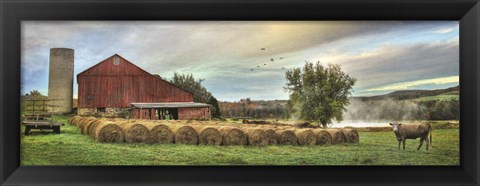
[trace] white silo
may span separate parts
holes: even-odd
[[[73,85],[74,63],[74,50],[67,48],[50,48],[49,81],[48,96],[51,101],[51,104],[55,106],[52,108],[54,113],[68,113],[72,111],[73,97]]]

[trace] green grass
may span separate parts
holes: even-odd
[[[418,140],[407,140],[407,150],[397,150],[397,142],[392,132],[360,132],[360,144],[333,145],[327,146],[271,146],[261,147],[239,146],[202,146],[174,144],[161,145],[157,144],[109,144],[96,142],[89,137],[81,134],[78,129],[68,124],[62,128],[62,134],[56,134],[35,132],[31,135],[21,137],[21,165],[28,165],[459,165],[459,129],[441,129],[433,131],[433,148],[427,152],[424,148],[417,152]],[[66,117],[61,116],[61,120],[65,121]]]
[[[459,92],[457,91],[451,91],[453,92],[448,92],[443,94],[432,96],[421,97],[419,98],[413,100],[415,101],[433,101],[438,100],[442,101],[455,100],[459,100]]]
[[[461,93],[458,91],[452,91],[448,92],[442,94],[444,95],[458,95]]]

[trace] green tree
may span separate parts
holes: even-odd
[[[211,105],[212,105],[212,117],[215,118],[220,118],[221,116],[221,114],[219,104],[217,99],[213,96],[212,95],[207,103]]]
[[[201,86],[202,81],[205,81],[203,79],[195,80],[195,79],[192,74],[179,74],[175,72],[174,76],[170,82],[180,87],[193,93],[193,96],[194,102],[198,102],[205,103],[212,105],[211,111],[212,117],[217,118],[221,116],[220,108],[219,107],[218,101],[202,84]]]
[[[333,119],[337,121],[343,121],[343,112],[346,111],[346,107],[349,103],[348,97],[351,93],[351,90],[356,81],[356,79],[349,76],[349,75],[342,71],[339,65],[331,64],[327,66],[323,66],[318,62],[315,64],[307,62],[303,68],[295,68],[287,70],[285,76],[287,80],[286,86],[283,88],[290,93],[290,98],[289,103],[291,111],[296,114],[299,118],[309,122],[316,123],[323,126],[324,128],[331,124]]]
[[[154,76],[160,78],[161,79],[165,79],[162,77],[158,74],[153,74]]]
[[[31,91],[26,95],[33,96],[44,96],[37,90],[33,90]]]

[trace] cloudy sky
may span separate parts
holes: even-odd
[[[457,21],[418,21],[390,22],[380,21],[376,22],[316,21],[299,22],[271,21],[162,21],[129,22],[111,21],[22,21],[22,95],[32,90],[37,90],[46,95],[48,91],[49,48],[71,48],[75,50],[75,75],[109,57],[118,54],[151,73],[170,79],[174,72],[192,74],[197,78],[206,79],[202,84],[219,100],[233,101],[248,97],[255,100],[262,99],[288,99],[288,93],[283,91],[285,69],[303,66],[306,61],[313,62],[341,64],[342,69],[357,79],[352,96],[366,96],[382,94],[398,90],[444,88],[459,85],[459,26]],[[74,88],[74,98],[77,93],[76,78]]]

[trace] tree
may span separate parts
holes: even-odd
[[[26,95],[35,96],[42,96],[42,94],[37,90],[31,90],[33,91],[29,91],[31,92]]]
[[[214,97],[212,95],[207,103],[211,105],[212,105],[213,109],[212,107],[212,117],[215,118],[220,118],[221,116],[220,108],[219,105],[218,100]]]
[[[221,114],[219,106],[218,101],[201,83],[204,79],[195,80],[195,79],[192,74],[179,74],[175,72],[174,76],[170,82],[188,91],[193,93],[193,96],[194,102],[198,102],[205,103],[212,105],[211,111],[212,117],[216,118],[220,118]]]
[[[163,77],[162,77],[158,74],[154,74],[152,75],[161,79],[163,79]]]
[[[303,68],[295,68],[287,70],[285,76],[287,80],[286,86],[284,88],[290,95],[289,105],[291,106],[290,111],[296,114],[299,118],[312,123],[316,122],[324,127],[324,128],[331,124],[333,119],[337,121],[343,121],[343,112],[346,111],[346,107],[349,103],[348,97],[351,93],[351,90],[356,81],[356,79],[349,76],[349,75],[342,71],[339,65],[331,64],[327,66],[323,66],[318,62],[315,64],[307,62]]]

